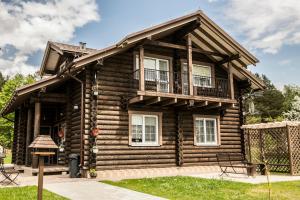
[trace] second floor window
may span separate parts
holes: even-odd
[[[195,64],[193,64],[193,82],[194,86],[203,87],[212,87],[212,73],[211,66],[207,66]]]
[[[168,92],[169,90],[169,60],[156,58],[150,57],[144,57],[144,65],[145,81],[157,82],[157,91],[164,92]],[[136,56],[136,71],[140,70],[139,69],[139,58],[140,57]],[[138,76],[134,76],[137,78],[138,80]]]

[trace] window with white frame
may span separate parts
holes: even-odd
[[[159,124],[158,115],[135,114],[132,114],[131,117],[131,125],[130,123],[131,129],[130,127],[131,133],[131,144],[134,145],[158,145],[158,141]]]
[[[144,57],[144,65],[145,81],[152,81],[157,82],[157,90],[161,92],[169,92],[169,60],[165,59],[156,58],[150,57]],[[136,55],[136,72],[138,72],[139,66],[139,57],[140,56]],[[134,76],[137,80],[139,78],[138,73]]]
[[[198,145],[218,145],[218,135],[217,118],[207,117],[194,117],[194,124],[195,144]]]
[[[212,87],[212,71],[211,66],[207,66],[195,64],[193,64],[193,84],[194,86],[203,87]]]
[[[193,73],[193,86],[204,87],[212,87],[212,67],[207,65],[193,64],[192,75]],[[183,63],[183,78],[188,77],[187,63]],[[186,81],[187,83],[187,80]]]

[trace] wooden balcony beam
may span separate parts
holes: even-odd
[[[176,107],[183,106],[188,104],[188,100],[181,100],[183,101],[179,101],[179,102],[175,104]]]
[[[144,100],[143,96],[136,96],[138,97],[134,97],[129,100],[129,104],[132,104],[140,102]]]
[[[169,48],[177,49],[186,51],[187,49],[187,47],[185,46],[165,42],[149,40],[144,44],[148,44],[150,45],[162,47]],[[196,48],[192,48],[192,51],[198,53],[205,55],[216,56],[224,58],[227,58],[228,56],[228,55],[217,52],[203,50]]]
[[[235,96],[234,91],[234,85],[233,74],[232,69],[232,65],[229,61],[228,66],[228,84],[229,92],[228,90],[229,94],[229,97],[232,99],[234,99]]]
[[[231,61],[236,60],[240,58],[240,55],[238,54],[234,54],[236,55],[228,56],[225,58],[215,63],[217,65],[222,65]]]
[[[188,74],[189,90],[189,95],[193,95],[193,66],[192,59],[193,61],[192,56],[192,43],[191,36],[189,33],[187,36],[187,60]]]
[[[155,104],[161,101],[161,97],[157,97],[150,99],[145,102],[146,105],[150,105]]]
[[[141,45],[139,49],[139,89],[140,91],[144,91],[145,89],[145,85],[144,70],[144,47]]]
[[[204,107],[208,105],[208,101],[203,101],[205,102],[196,103],[195,106],[196,107]]]
[[[217,103],[212,103],[207,105],[205,108],[206,109],[211,109],[218,108],[222,106],[222,103],[220,102],[215,102]]]
[[[170,99],[163,101],[161,105],[163,106],[167,106],[172,105],[177,103],[177,98],[172,98],[174,99]]]

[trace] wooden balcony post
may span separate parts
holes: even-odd
[[[139,49],[139,80],[140,78],[139,85],[139,90],[141,91],[145,91],[145,84],[144,69],[144,49],[142,45],[141,45]]]
[[[192,43],[191,36],[189,33],[187,36],[187,64],[188,72],[189,88],[189,94],[192,95],[193,95],[193,75],[192,68],[193,70],[192,57]]]
[[[34,121],[34,140],[40,133],[40,127],[41,111],[41,103],[38,101],[36,101],[35,104]],[[33,168],[37,168],[38,166],[38,156],[34,155],[32,157],[32,166]]]
[[[228,90],[230,99],[234,99],[234,85],[233,80],[232,65],[230,61],[228,64]]]

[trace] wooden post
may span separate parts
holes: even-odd
[[[189,88],[189,94],[192,95],[193,95],[193,75],[192,68],[193,70],[192,57],[192,43],[191,36],[189,33],[187,36],[187,64],[188,72]]]
[[[44,167],[44,156],[38,156],[39,160],[39,168],[38,183],[38,200],[42,200],[43,184]]]
[[[41,110],[41,103],[39,102],[35,102],[35,111],[34,126],[34,138],[36,138],[40,133],[40,126]]]
[[[34,140],[40,133],[40,126],[41,110],[41,103],[39,102],[35,102],[35,108],[34,125]],[[33,168],[37,168],[38,166],[38,157],[35,155],[33,155],[32,158],[32,166]]]
[[[139,77],[140,81],[139,82],[139,90],[141,91],[145,91],[145,84],[144,69],[144,49],[142,45],[141,44],[139,51]]]
[[[32,128],[31,124],[32,120],[32,112],[31,108],[28,108],[27,115],[27,119],[26,140],[26,150],[25,165],[28,166],[29,166],[29,158],[30,154],[28,146],[30,145],[31,136]]]
[[[234,89],[233,76],[232,69],[232,65],[229,61],[228,66],[228,79],[229,83],[228,81],[229,95],[230,99],[234,99]]]
[[[292,152],[293,154],[292,150],[293,151],[291,143],[292,142],[291,139],[290,126],[287,125],[286,128],[287,137],[288,147],[289,158],[290,166],[290,174],[293,175],[294,175],[294,170],[293,161]]]

